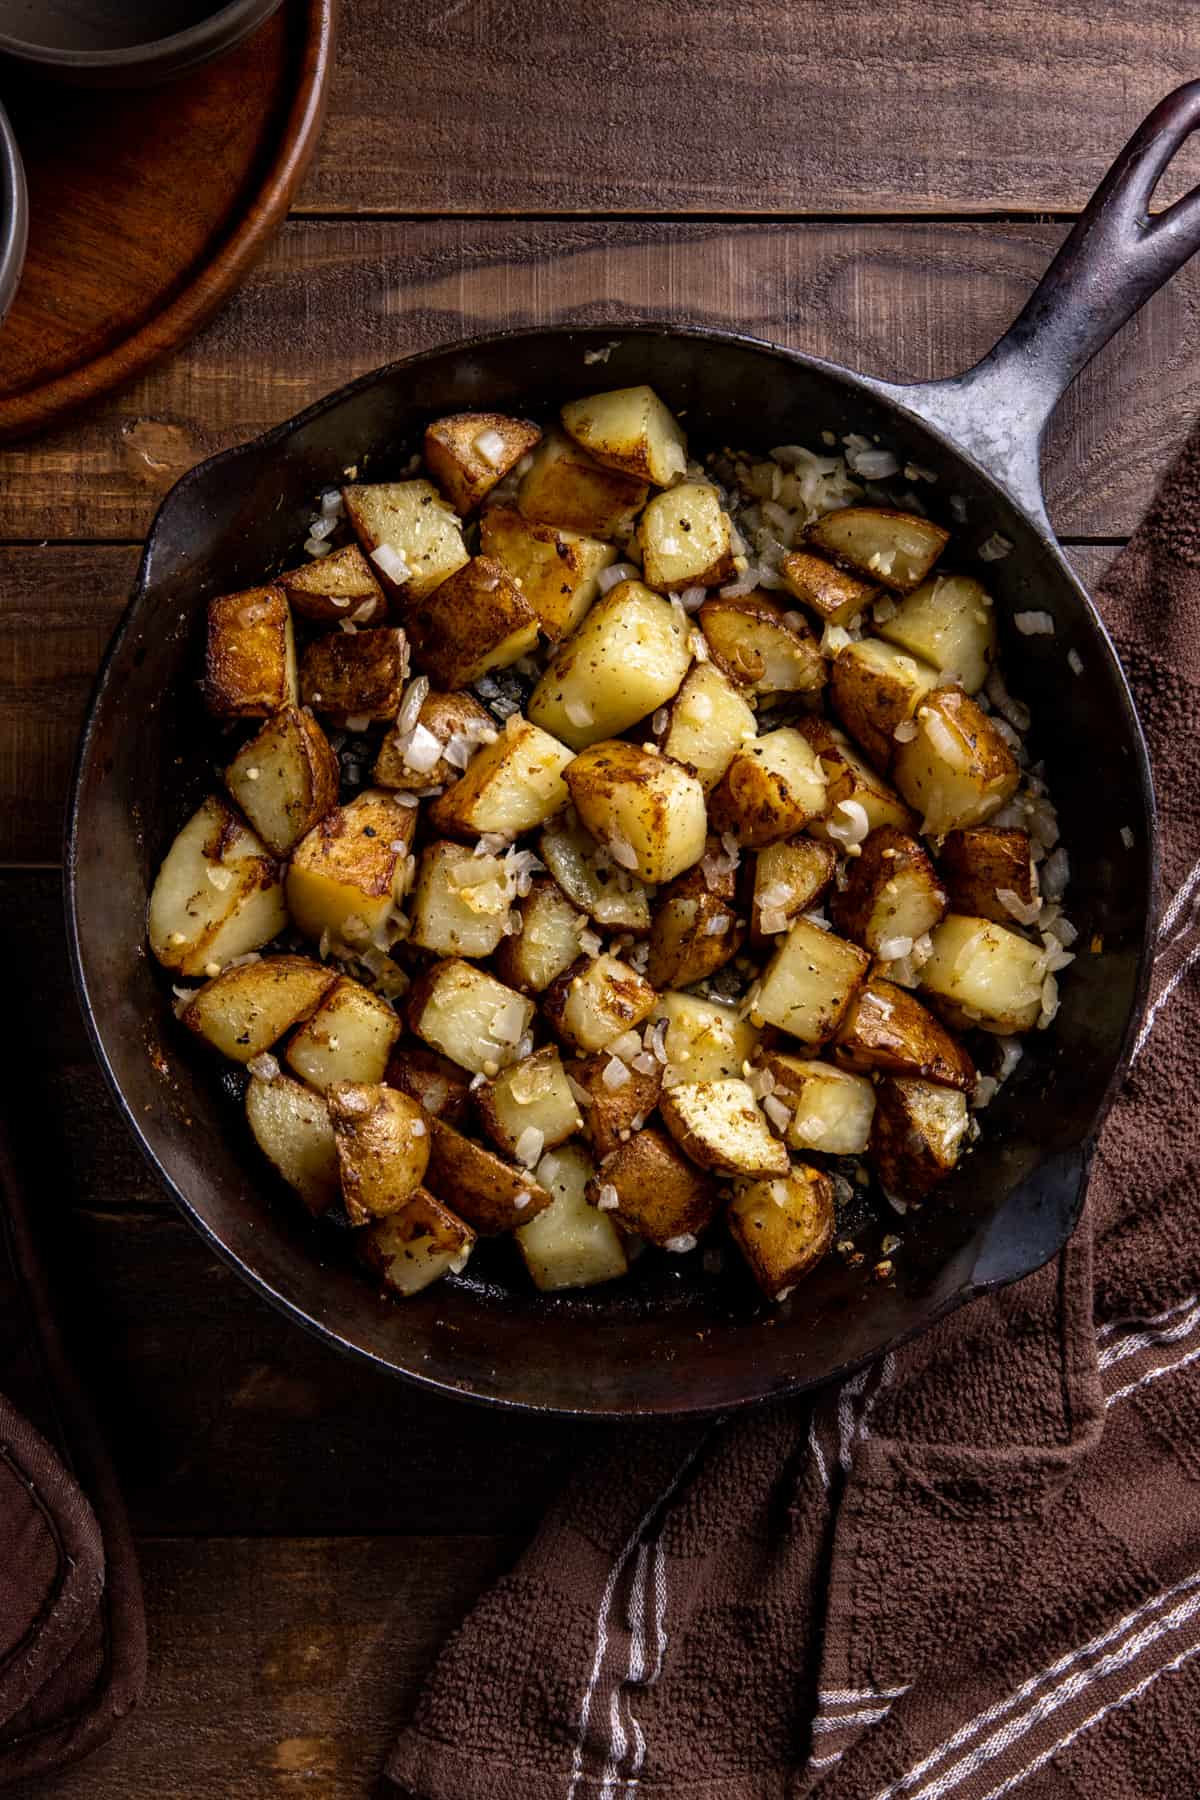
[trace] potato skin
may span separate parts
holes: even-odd
[[[983,822],[1009,799],[1020,783],[1020,769],[1009,747],[990,720],[962,689],[950,686],[932,691],[917,709],[917,737],[899,746],[894,763],[895,782],[906,802],[924,814],[926,832],[935,836]]]
[[[564,429],[600,462],[663,488],[687,471],[686,439],[676,419],[656,393],[649,386],[641,385],[603,392],[565,404],[559,412]]]
[[[859,1072],[879,1070],[918,1078],[971,1093],[976,1083],[976,1069],[967,1051],[908,990],[875,974],[870,977],[852,1004],[839,1029],[833,1057],[840,1066]]]
[[[521,587],[522,594],[537,614],[543,636],[555,643],[576,629],[598,593],[600,572],[616,560],[617,547],[580,533],[526,519],[516,509],[495,504],[485,509],[479,522],[482,553],[502,563]]]
[[[550,1205],[551,1195],[535,1181],[533,1171],[518,1169],[440,1119],[430,1119],[431,1144],[428,1177],[431,1187],[454,1196],[456,1210],[481,1236],[497,1235],[528,1223]],[[529,1196],[520,1207],[516,1204],[522,1195]]]
[[[648,488],[645,482],[600,464],[564,432],[550,431],[534,453],[533,466],[525,476],[518,493],[518,507],[525,518],[535,522],[565,527],[598,538],[624,535],[646,500]]]
[[[745,927],[733,903],[736,885],[733,873],[715,878],[711,887],[702,868],[694,867],[661,890],[656,900],[645,975],[655,989],[690,987],[722,967],[736,955],[745,938]],[[712,929],[721,920],[724,929]]]
[[[845,627],[852,623],[879,592],[879,586],[841,569],[826,558],[805,549],[789,553],[781,562],[780,571],[789,592],[823,621]]]
[[[720,1193],[714,1181],[694,1165],[662,1131],[644,1127],[608,1155],[587,1188],[589,1200],[596,1205],[602,1186],[614,1186],[620,1199],[613,1216],[629,1230],[662,1248],[675,1238],[700,1235],[710,1225],[720,1204]]]
[[[272,715],[225,769],[225,785],[267,846],[278,856],[287,856],[298,841],[337,804],[340,779],[339,762],[319,724],[307,709],[288,706]],[[262,770],[264,763],[277,779],[262,784]]]
[[[908,593],[922,582],[949,540],[949,533],[929,519],[894,509],[870,507],[849,507],[825,514],[808,528],[806,541],[845,569],[898,593]],[[889,552],[896,553],[887,568]]]
[[[703,789],[698,780],[679,764],[659,754],[619,740],[598,743],[578,754],[564,769],[566,783],[582,824],[602,843],[611,844],[615,836],[625,839],[637,860],[636,872],[641,880],[652,885],[668,882],[699,861],[704,852],[707,819]]]
[[[726,772],[708,799],[711,828],[718,833],[731,832],[743,846],[760,847],[793,835],[825,812],[828,802],[826,779],[815,754],[798,728],[784,727],[764,735],[735,753]]]
[[[635,1119],[645,1122],[655,1110],[662,1090],[663,1066],[656,1061],[650,1074],[629,1068],[629,1080],[613,1090],[603,1080],[603,1073],[612,1058],[602,1051],[566,1065],[570,1078],[591,1096],[591,1103],[584,1108],[584,1129],[597,1159],[608,1157],[636,1130]]]
[[[352,718],[383,720],[394,718],[400,706],[407,672],[407,645],[404,632],[396,628],[380,627],[351,634],[336,632],[315,639],[306,647],[301,661],[300,682],[304,703],[343,726]]]
[[[861,853],[849,866],[845,887],[829,896],[830,915],[836,931],[878,954],[882,942],[892,934],[886,921],[889,908],[888,886],[903,875],[907,884],[928,894],[927,918],[921,919],[921,931],[904,935],[920,936],[938,923],[946,908],[946,895],[939,885],[938,875],[919,840],[886,824],[870,832],[861,847]]]
[[[281,589],[295,613],[313,622],[328,624],[345,618],[360,626],[380,624],[387,618],[388,601],[367,560],[358,545],[347,545],[323,557],[318,557],[275,578],[275,584]]]
[[[372,1223],[356,1237],[356,1246],[365,1265],[381,1278],[385,1287],[405,1299],[450,1272],[460,1272],[477,1241],[469,1226],[424,1187],[418,1187],[402,1209]]]
[[[469,560],[459,521],[432,483],[419,479],[383,484],[357,484],[341,489],[346,515],[369,558],[386,593],[402,603],[428,593]],[[399,581],[393,580],[373,557],[384,545],[401,555],[410,572]]]
[[[230,968],[201,987],[183,1013],[182,1020],[187,1027],[235,1061],[245,1063],[277,1041],[287,1031],[311,1014],[336,979],[336,972],[302,956],[279,955]]]
[[[576,909],[549,875],[534,876],[528,893],[516,902],[523,929],[502,939],[493,962],[500,979],[520,993],[540,993],[579,957],[579,935],[587,926],[587,916]]]
[[[467,1114],[469,1102],[469,1085],[463,1070],[449,1059],[423,1045],[410,1043],[393,1047],[384,1076],[384,1082],[419,1103],[426,1113],[442,1118],[451,1125],[457,1125]]]
[[[571,751],[550,733],[513,714],[503,734],[475,751],[465,772],[436,799],[428,814],[431,828],[472,842],[484,831],[515,837],[542,824],[567,805],[568,793],[562,777],[573,759]]]
[[[653,988],[633,968],[610,953],[594,957],[583,956],[545,990],[542,1001],[542,1015],[560,1040],[588,1051],[602,1050],[607,1043],[640,1024],[652,1011],[657,997]],[[577,1019],[574,998],[577,989],[587,996],[583,1024]]]
[[[1030,835],[1024,830],[981,826],[949,832],[939,853],[939,863],[953,912],[985,918],[1009,926],[1015,917],[997,896],[1000,889],[1013,893],[1024,906],[1034,903],[1038,897],[1037,871],[1032,859]]]
[[[502,564],[490,557],[476,556],[432,591],[405,604],[404,617],[418,663],[442,690],[467,687],[491,668],[507,666],[536,646],[538,617]]]
[[[541,441],[542,429],[530,421],[492,412],[448,415],[433,422],[425,431],[423,447],[426,467],[457,513],[467,516],[515,464]],[[503,446],[494,462],[483,456],[475,446],[479,437],[486,432],[500,437]]]
[[[908,652],[875,638],[866,637],[843,648],[834,660],[831,673],[830,700],[834,713],[878,769],[888,771],[899,748],[895,736],[896,727],[907,723],[923,697],[937,685],[937,672]]]
[[[420,1105],[406,1095],[388,1087],[347,1081],[334,1083],[325,1094],[335,1134],[344,1203],[351,1225],[360,1225],[400,1209],[420,1185],[430,1158],[429,1127]]]
[[[692,586],[712,587],[731,577],[734,572],[730,519],[721,507],[716,490],[707,481],[686,481],[655,496],[647,505],[637,528],[643,561],[643,579],[649,587],[664,593]]]
[[[290,608],[278,587],[270,584],[215,599],[209,603],[203,691],[209,711],[224,717],[262,717],[296,701],[296,672]]]
[[[887,1076],[877,1084],[870,1152],[878,1177],[888,1194],[911,1203],[920,1202],[951,1173],[957,1161],[968,1118],[965,1098],[962,1092],[899,1076]]]
[[[498,733],[491,715],[468,693],[461,691],[446,693],[431,688],[420,708],[417,723],[434,736],[444,748],[455,735],[467,736],[476,746],[495,741]],[[377,786],[394,790],[414,792],[455,782],[463,771],[442,757],[429,770],[414,770],[403,757],[409,734],[402,738],[393,728],[380,745],[371,777]]]
[[[760,591],[745,596],[708,598],[700,607],[698,617],[712,656],[721,671],[742,688],[758,694],[819,691],[826,682],[826,663],[815,638],[805,622],[786,623],[784,607]]]
[[[729,1229],[765,1296],[772,1300],[782,1299],[825,1256],[833,1241],[835,1225],[834,1184],[825,1173],[805,1163],[793,1163],[788,1176],[740,1184],[727,1213]],[[782,1200],[776,1196],[782,1185]]]

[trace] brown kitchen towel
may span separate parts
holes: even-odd
[[[1200,1789],[1200,990],[1185,979],[1200,950],[1200,428],[1097,596],[1133,683],[1158,771],[1163,833],[1162,917],[1153,988],[1132,1071],[1102,1134],[1083,1226],[1058,1260],[1017,1286],[973,1306],[826,1394],[708,1427],[684,1424],[631,1433],[620,1455],[581,1471],[516,1568],[486,1596],[447,1645],[387,1769],[392,1782],[421,1800],[791,1800],[994,1800],[1018,1790],[1024,1800],[1192,1800]]]
[[[145,1675],[145,1632],[138,1572],[122,1506],[99,1435],[67,1365],[34,1247],[22,1189],[0,1134],[0,1786],[30,1778],[81,1755],[104,1740],[139,1698]]]

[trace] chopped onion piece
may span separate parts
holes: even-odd
[[[264,1052],[257,1055],[249,1060],[246,1066],[250,1074],[260,1079],[268,1081],[273,1080],[280,1075],[280,1066],[276,1058],[268,1053]]]
[[[617,562],[599,572],[597,579],[598,587],[601,594],[607,593],[610,589],[624,581],[640,578],[640,571],[634,564]]]
[[[525,1018],[525,1005],[519,998],[515,997],[497,1009],[490,1022],[490,1030],[493,1036],[500,1044],[515,1045],[522,1034]]]
[[[401,553],[392,546],[385,543],[378,546],[370,553],[371,559],[390,580],[398,584],[405,582],[411,577],[412,571]]]
[[[532,1167],[541,1157],[545,1142],[544,1131],[530,1125],[521,1132],[514,1145],[514,1153],[516,1161],[525,1167]]]
[[[673,1254],[685,1254],[697,1248],[698,1239],[695,1235],[688,1233],[683,1233],[664,1240],[663,1248]]]
[[[1032,610],[1015,613],[1013,622],[1018,632],[1025,636],[1038,635],[1055,635],[1055,625],[1053,617],[1049,612],[1042,610]]]
[[[610,1183],[605,1183],[599,1188],[596,1203],[599,1210],[608,1211],[616,1210],[619,1205],[619,1194],[615,1186]]]
[[[577,699],[571,699],[564,705],[564,711],[570,723],[580,729],[586,729],[594,723],[594,714],[591,707],[584,701]]]
[[[827,825],[828,836],[848,846],[861,844],[870,831],[869,817],[861,803],[853,800],[839,801],[834,811],[843,814],[842,820],[834,820]]]
[[[621,1059],[614,1055],[610,1055],[609,1061],[604,1067],[601,1078],[603,1083],[609,1090],[614,1091],[624,1086],[630,1079],[629,1069]]]
[[[418,723],[414,728],[408,742],[403,751],[403,760],[406,766],[417,773],[429,773],[443,757],[443,747],[438,738],[427,727]]]
[[[1007,888],[996,888],[996,896],[1007,913],[1022,925],[1030,925],[1035,921],[1042,909],[1042,902],[1039,897],[1028,902],[1022,901],[1014,890]]]
[[[483,460],[493,469],[498,471],[503,469],[505,459],[506,447],[502,434],[493,428],[489,427],[480,432],[473,441],[473,448]]]
[[[792,1113],[785,1103],[772,1093],[764,1096],[761,1103],[764,1114],[777,1131],[785,1132],[791,1121]]]
[[[1008,556],[1014,547],[1013,542],[998,532],[991,535],[980,547],[978,553],[979,559],[984,562],[989,562],[1001,560]]]

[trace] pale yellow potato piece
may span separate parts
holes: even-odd
[[[826,682],[826,664],[815,636],[797,613],[787,620],[784,607],[763,592],[736,597],[713,596],[700,606],[698,617],[713,658],[731,679],[748,691],[761,695],[819,691]]]
[[[489,670],[506,667],[536,648],[539,622],[534,610],[502,564],[489,556],[475,556],[431,592],[405,605],[405,626],[413,646],[415,662],[444,691],[470,686]]]
[[[345,618],[358,626],[381,624],[387,616],[387,600],[371,566],[357,545],[347,545],[322,557],[315,557],[298,567],[275,577],[274,583],[283,591],[294,613],[318,623],[329,623]]]
[[[334,1131],[323,1095],[283,1074],[268,1080],[252,1076],[245,1094],[246,1119],[259,1147],[280,1176],[297,1192],[309,1212],[318,1217],[325,1213],[341,1195]]]
[[[871,958],[860,948],[800,918],[796,921],[764,971],[751,1015],[778,1027],[808,1046],[816,1049],[833,1038],[849,1005],[867,975]]]
[[[972,695],[982,688],[997,653],[997,634],[992,599],[980,582],[966,575],[933,577],[900,602],[893,616],[876,627],[880,636],[936,669],[939,685],[956,684]]]
[[[756,1176],[785,1175],[790,1167],[786,1147],[772,1134],[747,1081],[735,1077],[678,1084],[664,1091],[659,1108],[666,1126],[683,1152],[699,1165],[727,1175]]]
[[[919,1079],[891,1075],[878,1083],[870,1153],[875,1171],[886,1193],[910,1203],[921,1201],[956,1165],[969,1121],[966,1094]]]
[[[687,471],[687,441],[677,420],[651,387],[642,385],[599,393],[563,405],[560,416],[565,430],[602,464],[665,488]]]
[[[416,810],[397,801],[391,793],[380,789],[365,789],[343,808],[334,809],[296,846],[287,875],[287,906],[296,927],[315,942],[328,933],[331,942],[358,948],[386,932],[412,880],[413,864],[410,849],[415,829]]]
[[[316,1009],[288,1041],[285,1059],[294,1071],[313,1087],[324,1091],[340,1080],[373,1084],[382,1082],[392,1046],[400,1035],[401,1021],[386,1002],[350,978],[338,977]]]
[[[283,857],[338,802],[339,763],[322,729],[309,711],[289,706],[272,715],[225,769],[225,785],[248,820],[271,850]]]
[[[296,702],[298,693],[296,658],[290,608],[280,589],[271,584],[214,599],[209,603],[203,691],[209,710],[219,715],[241,717],[264,716]]]
[[[581,825],[556,820],[539,835],[538,852],[564,896],[606,930],[644,935],[651,927],[649,900],[645,887],[632,874],[616,865]]]
[[[386,1289],[402,1298],[409,1298],[449,1273],[460,1273],[467,1263],[477,1238],[469,1226],[424,1187],[418,1188],[400,1211],[372,1222],[360,1235],[359,1242],[364,1261],[382,1279]]]
[[[462,1067],[474,1073],[493,1074],[519,1057],[518,1042],[532,1025],[535,1004],[475,965],[455,957],[435,963],[414,985],[408,1002],[408,1020],[414,1033]]]
[[[696,586],[711,587],[731,578],[735,572],[730,519],[722,508],[717,490],[704,481],[686,481],[656,496],[648,503],[639,522],[638,536],[642,554],[645,584],[664,593]]]
[[[518,1149],[527,1132],[541,1134],[533,1160],[538,1161],[542,1150],[555,1147],[583,1128],[583,1119],[565,1075],[559,1051],[553,1046],[547,1046],[507,1068],[475,1091],[475,1101],[483,1127],[496,1145],[506,1155],[528,1166],[530,1159]]]
[[[429,1124],[418,1101],[386,1085],[344,1081],[331,1084],[325,1095],[334,1131],[344,1204],[350,1225],[361,1225],[400,1210],[419,1187],[431,1156]]]
[[[785,1135],[788,1145],[795,1150],[834,1155],[861,1155],[867,1151],[875,1105],[874,1084],[865,1077],[823,1061],[768,1051],[759,1058],[763,1067],[769,1070],[776,1082],[771,1095],[792,1113]]]
[[[704,854],[707,825],[704,791],[698,779],[670,758],[618,739],[594,744],[574,758],[565,770],[566,784],[579,817],[589,832],[610,850],[619,866],[628,868],[633,860],[638,877],[653,886],[672,880],[699,861]]]
[[[227,970],[201,987],[182,1015],[183,1023],[230,1059],[245,1064],[269,1048],[292,1027],[310,1014],[336,979],[336,973],[302,956],[263,957]]]
[[[659,997],[653,1013],[654,1021],[665,1019],[668,1024],[662,1044],[667,1058],[665,1080],[668,1085],[741,1076],[759,1041],[760,1031],[747,1019],[740,1018],[737,1006],[670,989]]]
[[[462,515],[469,514],[518,461],[541,441],[541,429],[532,422],[493,412],[451,414],[432,423],[425,431],[423,444],[425,465],[456,511]]]
[[[881,638],[865,637],[842,648],[832,665],[829,699],[834,713],[879,769],[888,770],[899,747],[895,734],[897,726],[905,727],[926,695],[939,683],[936,669]]]
[[[582,1146],[569,1144],[547,1153],[535,1171],[539,1184],[551,1193],[551,1204],[528,1224],[517,1229],[514,1236],[535,1286],[546,1292],[597,1285],[624,1275],[629,1267],[621,1236],[610,1215],[590,1204],[586,1197],[594,1166]]]
[[[421,479],[393,483],[347,486],[342,491],[346,514],[384,590],[406,600],[417,599],[433,590],[469,560],[459,519],[432,483]],[[392,557],[398,557],[408,572],[397,576],[387,573]],[[381,551],[385,554],[382,563],[374,553]]]
[[[616,560],[616,546],[568,529],[530,521],[514,508],[494,505],[486,509],[479,520],[482,553],[504,565],[537,615],[543,635],[555,643],[575,630],[599,594],[599,574]]]
[[[657,997],[654,989],[628,964],[607,952],[572,966],[548,988],[543,1001],[543,1012],[555,1033],[585,1051],[598,1051],[641,1023],[654,1008]]]
[[[809,717],[798,721],[797,727],[817,753],[827,785],[825,813],[808,824],[810,834],[824,841],[832,841],[840,847],[861,841],[863,834],[886,824],[907,831],[916,828],[913,816],[894,789],[855,749],[844,734],[822,717]]]
[[[514,713],[496,740],[476,750],[461,778],[446,790],[432,805],[429,816],[433,829],[474,837],[486,832],[512,837],[541,825],[567,805],[568,793],[563,777],[572,760],[572,751],[547,731]]]
[[[421,854],[409,912],[412,922],[409,942],[440,956],[486,957],[494,952],[504,937],[510,909],[507,875],[503,862],[495,856],[476,857],[471,850],[459,844],[441,841],[428,845]]]
[[[714,831],[731,833],[745,846],[758,847],[792,835],[824,813],[827,803],[826,777],[817,754],[799,729],[782,726],[736,751],[725,774],[709,798],[709,814]]]
[[[231,959],[261,948],[287,924],[280,865],[221,797],[211,796],[205,800],[176,837],[159,870],[149,901],[147,929],[152,952],[160,963],[183,976],[197,976],[221,970]]]
[[[523,924],[521,930],[503,938],[496,957],[496,972],[507,984],[523,992],[541,993],[581,955],[580,935],[588,927],[588,917],[573,906],[550,876],[534,876],[529,893],[515,903]]]
[[[807,836],[766,845],[756,853],[751,904],[751,936],[755,943],[762,944],[789,926],[796,916],[813,908],[832,879],[838,856],[832,846]],[[763,915],[772,928],[767,930]]]
[[[639,581],[630,580],[615,585],[590,611],[579,629],[554,652],[526,707],[530,720],[577,750],[621,733],[674,698],[692,662],[687,628],[677,609]]]
[[[754,711],[732,681],[711,660],[694,664],[671,704],[668,727],[661,746],[666,755],[693,769],[706,792],[712,790],[724,775],[735,753],[757,737],[757,724]]]
[[[935,689],[917,708],[915,738],[899,746],[894,765],[895,781],[905,800],[923,817],[922,832],[937,837],[956,829],[983,823],[1009,799],[1019,785],[1020,773],[1016,758],[992,722],[959,687]]]
[[[826,513],[808,528],[807,542],[859,576],[899,593],[907,593],[921,584],[948,541],[950,533],[927,518],[883,508],[850,507]]]
[[[414,729],[399,733],[394,727],[380,746],[372,772],[372,781],[379,787],[416,793],[457,782],[463,773],[462,764],[449,762],[444,753],[453,739],[459,740],[458,747],[473,752],[478,746],[495,742],[499,733],[492,717],[468,692],[444,693],[431,688],[422,702]],[[443,754],[431,766],[422,751],[430,749],[426,733],[442,748]]]
[[[740,1186],[727,1211],[730,1230],[766,1297],[781,1302],[828,1251],[834,1238],[835,1212],[832,1181],[825,1173],[805,1164],[793,1164],[786,1177],[758,1181]]]
[[[550,431],[533,455],[532,465],[522,481],[518,495],[519,510],[529,520],[579,531],[596,538],[626,538],[632,529],[634,518],[645,502],[648,490],[646,482],[602,465],[564,432]]]
[[[1007,1035],[1031,1029],[1041,1012],[1046,955],[1041,946],[989,919],[950,913],[932,934],[933,952],[918,974],[923,991],[952,1006],[955,1021]]]

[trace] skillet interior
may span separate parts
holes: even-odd
[[[1089,1139],[1107,1102],[1141,998],[1154,875],[1153,806],[1144,748],[1123,678],[1102,628],[1060,556],[996,485],[919,422],[847,372],[740,338],[625,328],[606,362],[583,361],[614,334],[600,330],[514,334],[419,357],[364,378],[261,440],[199,466],[168,495],[150,536],[135,594],[99,680],[75,775],[67,858],[68,916],[80,992],[101,1060],[142,1148],[199,1230],[272,1301],[334,1342],[423,1383],[490,1401],[603,1415],[717,1410],[821,1383],[916,1331],[975,1293],[1031,1271],[1056,1251],[1076,1224]],[[295,557],[317,492],[357,463],[359,478],[386,479],[402,467],[428,417],[448,409],[521,407],[548,415],[565,396],[651,381],[702,446],[819,442],[821,430],[865,432],[939,474],[930,510],[959,493],[970,510],[957,542],[972,549],[998,529],[1014,543],[1013,553],[985,570],[1000,616],[1004,664],[1013,690],[1030,704],[1073,867],[1067,910],[1080,931],[1080,955],[1063,980],[1063,1006],[1051,1032],[1034,1036],[1016,1075],[984,1115],[984,1138],[926,1211],[905,1220],[894,1288],[831,1257],[769,1322],[737,1284],[648,1258],[627,1291],[547,1299],[466,1276],[401,1305],[383,1300],[269,1178],[211,1066],[171,1018],[168,990],[144,950],[143,919],[152,876],[174,833],[213,781],[212,733],[196,698],[200,620],[208,597],[251,583]],[[1032,606],[1054,614],[1055,637],[1016,635],[1010,615]],[[1085,663],[1078,678],[1066,666],[1071,646]]]

